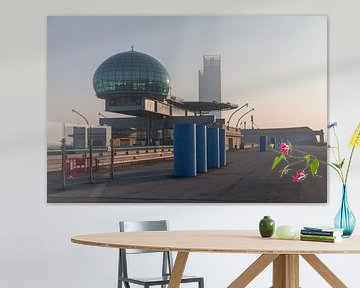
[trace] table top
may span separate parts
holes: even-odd
[[[267,254],[323,254],[360,253],[360,235],[355,235],[340,242],[336,243],[326,243],[318,242],[300,241],[298,237],[292,240],[282,240],[275,238],[262,238],[257,230],[189,230],[187,231],[125,232],[107,233],[101,233],[76,236],[72,237],[71,241],[78,244],[103,247],[134,249],[168,251],[195,252],[232,253]]]

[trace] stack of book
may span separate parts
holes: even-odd
[[[311,241],[322,242],[335,243],[341,241],[342,241],[343,229],[339,228],[329,227],[304,227],[301,231],[300,235],[300,239],[303,241]]]

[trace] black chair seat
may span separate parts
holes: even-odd
[[[157,285],[168,284],[170,280],[170,276],[159,277],[139,278],[134,277],[130,278],[122,277],[120,275],[119,280],[126,282],[133,283],[135,284],[144,286],[145,285]],[[181,283],[187,283],[201,281],[202,277],[198,277],[192,276],[183,275],[182,280],[181,278]]]

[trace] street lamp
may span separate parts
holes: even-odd
[[[114,147],[114,142],[112,136],[112,127],[111,129],[110,146],[110,153],[111,157],[110,168],[110,173],[111,179],[114,179]],[[110,119],[104,115],[103,114],[99,112],[98,115],[103,117],[105,119]],[[105,124],[103,123],[99,124],[103,126]],[[107,136],[107,131],[106,134]]]
[[[228,129],[229,131],[230,121],[234,114],[241,110],[242,108],[247,107],[248,107],[248,103],[245,104],[239,108],[234,111],[230,116],[228,121],[227,122]]]
[[[90,126],[89,122],[88,122],[87,118],[80,113],[74,109],[72,109],[72,112],[77,114],[85,120],[88,126]]]
[[[236,130],[237,132],[240,121],[244,116],[248,114],[252,111],[255,111],[255,109],[253,108],[251,109],[242,115],[238,120],[236,126]]]
[[[89,148],[89,161],[90,171],[89,182],[92,183],[93,183],[93,175],[92,162],[93,158],[92,151],[92,145],[91,130],[91,126],[89,122],[86,117],[74,109],[72,109],[72,112],[75,113],[81,117],[85,120],[88,126],[89,130],[88,144]],[[86,162],[86,158],[85,156],[85,160]]]

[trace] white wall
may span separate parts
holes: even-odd
[[[272,215],[278,224],[289,223],[299,227],[305,223],[331,223],[340,203],[340,184],[335,174],[331,173],[328,205],[207,205],[180,204],[172,205],[50,205],[46,204],[46,26],[46,15],[193,14],[300,14],[329,15],[330,91],[330,120],[339,122],[339,133],[344,145],[359,119],[360,95],[360,2],[356,0],[331,1],[327,0],[230,1],[182,0],[124,1],[116,0],[90,1],[42,1],[38,0],[28,1],[2,1],[0,16],[0,66],[1,116],[2,132],[1,136],[0,241],[0,287],[47,287],[85,287],[89,288],[116,287],[116,250],[79,246],[70,243],[70,236],[77,234],[117,230],[117,220],[122,219],[152,219],[167,218],[172,222],[172,229],[195,229],[256,228],[259,219],[264,215]],[[206,287],[213,288],[225,287],[257,256],[193,254],[190,258],[187,272],[206,276]],[[351,287],[360,287],[360,280],[357,274],[360,255],[344,255],[340,256],[320,256]],[[350,199],[355,214],[360,220],[360,186],[358,178],[360,171],[360,151],[357,152],[349,185]],[[328,287],[306,264],[302,262],[301,271],[301,287]],[[269,287],[271,273],[268,268],[250,287]],[[138,262],[138,269],[145,271],[145,267]]]

